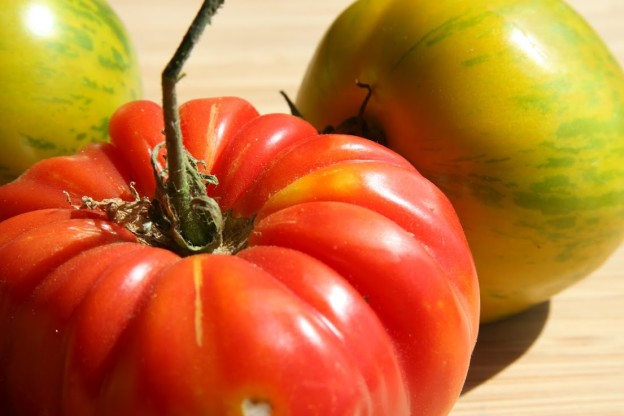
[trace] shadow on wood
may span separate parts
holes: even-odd
[[[550,302],[545,302],[517,315],[499,322],[482,325],[480,331],[468,374],[462,393],[464,394],[488,380],[503,370],[523,355],[539,337],[546,323],[550,309]]]

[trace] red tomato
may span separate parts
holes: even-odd
[[[473,262],[457,217],[445,196],[399,155],[368,140],[342,135],[318,135],[308,123],[287,114],[259,115],[248,102],[231,97],[190,101],[180,109],[185,146],[220,182],[208,190],[227,217],[223,246],[215,253],[181,257],[170,250],[139,243],[137,237],[103,212],[70,207],[82,198],[134,200],[130,181],[141,195],[152,197],[156,189],[150,152],[163,138],[162,110],[157,104],[140,100],[124,106],[111,118],[111,143],[90,145],[75,155],[43,160],[0,191],[0,413],[15,415],[202,415],[440,415],[449,413],[462,388],[478,331],[479,297]]]

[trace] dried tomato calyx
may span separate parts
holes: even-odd
[[[182,147],[179,156],[182,160],[176,176],[184,176],[184,183],[177,180],[170,168],[169,153],[165,158],[166,166],[162,167],[158,161],[162,145],[155,147],[152,153],[152,164],[155,175],[156,183],[155,195],[150,205],[149,217],[162,234],[168,238],[170,248],[182,253],[214,252],[219,250],[223,242],[222,236],[224,224],[224,218],[218,203],[207,195],[206,189],[208,184],[217,185],[219,180],[213,175],[201,173],[198,167],[202,163],[193,157]],[[170,150],[167,144],[167,152]]]
[[[373,94],[373,87],[369,84],[356,80],[355,85],[359,88],[367,90],[367,93],[362,102],[357,115],[346,119],[337,126],[329,125],[318,132],[322,134],[329,134],[333,133],[354,135],[360,137],[366,138],[370,140],[385,146],[387,143],[385,133],[379,124],[372,122],[365,117],[365,112],[370,99]],[[306,120],[305,116],[302,114],[295,104],[284,91],[280,91],[287,104],[292,115]]]
[[[223,213],[219,210],[218,216],[220,223],[214,242],[203,247],[189,247],[180,235],[175,222],[175,214],[163,212],[161,202],[140,196],[133,183],[128,184],[135,199],[129,201],[119,198],[110,198],[98,200],[88,196],[83,196],[78,205],[73,202],[69,193],[65,192],[69,204],[75,209],[98,211],[104,213],[109,221],[124,227],[134,234],[140,243],[152,246],[165,248],[184,256],[204,252],[220,254],[234,254],[246,247],[248,238],[253,227],[254,217],[235,217],[229,212]],[[206,209],[200,207],[200,203],[196,202],[198,209]],[[169,211],[172,206],[168,206]]]
[[[386,141],[385,134],[380,126],[365,118],[365,112],[369,102],[373,94],[373,87],[369,84],[356,80],[355,85],[359,88],[365,89],[367,93],[364,98],[360,107],[357,115],[347,119],[341,123],[337,127],[331,126],[326,127],[323,131],[323,133],[333,133],[348,134],[366,138],[379,144],[386,145]]]
[[[134,186],[134,183],[130,183],[130,188],[135,200],[129,201],[118,198],[109,198],[101,200],[97,200],[88,196],[83,196],[80,200],[80,204],[74,204],[69,193],[64,192],[70,205],[75,209],[84,210],[100,211],[106,215],[108,220],[114,223],[125,227],[135,235],[139,241],[147,245],[167,247],[170,246],[170,239],[165,235],[154,224],[150,218],[150,213],[152,202],[148,197],[140,197]]]

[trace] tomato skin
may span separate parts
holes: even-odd
[[[387,152],[385,148],[378,146],[367,140],[352,136],[340,135],[327,135],[325,140],[316,140],[314,136],[288,147],[269,164],[262,173],[261,178],[254,183],[247,194],[233,205],[233,209],[237,215],[246,216],[258,211],[276,193],[298,179],[312,172],[338,163],[342,161],[373,161],[377,160],[409,169],[414,170],[412,166],[404,159],[394,153]],[[309,153],[315,155],[314,159],[308,157]]]
[[[226,210],[230,209],[232,205],[254,181],[259,174],[265,169],[267,164],[285,147],[306,139],[310,136],[317,135],[316,130],[308,123],[298,118],[283,114],[270,114],[256,118],[245,125],[239,132],[231,144],[223,153],[213,167],[212,172],[219,180],[222,185],[215,188],[213,194],[215,198],[219,198],[222,209]],[[271,140],[258,140],[257,137],[266,137],[271,136]]]
[[[132,383],[132,388],[144,388],[154,397],[153,412],[196,414],[240,414],[240,405],[246,399],[271,403],[273,414],[294,415],[305,409],[306,414],[354,414],[360,411],[372,414],[390,409],[398,409],[400,414],[405,414],[407,400],[401,388],[401,373],[393,350],[388,348],[387,335],[355,291],[343,282],[336,281],[335,273],[323,266],[323,271],[313,269],[318,266],[313,259],[303,259],[303,264],[297,265],[299,253],[291,253],[281,248],[252,248],[250,254],[241,256],[248,259],[263,251],[273,256],[267,261],[274,269],[277,261],[284,260],[295,270],[301,266],[314,279],[329,275],[329,289],[347,296],[345,308],[328,312],[350,314],[351,301],[355,310],[364,308],[372,323],[361,328],[373,333],[360,333],[356,339],[365,336],[374,338],[372,353],[380,353],[378,368],[373,369],[376,377],[371,387],[378,392],[386,391],[378,383],[388,387],[390,393],[387,402],[374,400],[357,368],[376,362],[368,360],[360,364],[354,351],[340,342],[314,345],[323,338],[336,338],[335,329],[345,337],[345,343],[350,344],[349,324],[358,323],[361,313],[354,313],[355,323],[347,319],[345,333],[340,325],[334,329],[325,323],[318,311],[290,293],[291,284],[287,287],[248,262],[229,256],[195,256],[177,263],[165,273],[157,289],[159,296],[149,306],[137,325],[141,328],[129,348],[132,352],[120,379],[141,379],[144,383]],[[116,395],[130,395],[128,409],[136,400],[129,391],[117,390],[105,401],[120,402]],[[162,319],[174,309],[191,319],[177,321]],[[297,291],[307,300],[311,298],[310,281]],[[335,307],[317,293],[313,297],[327,308]],[[209,318],[211,322],[198,331],[197,320]],[[332,400],[324,399],[329,389],[332,393]],[[198,289],[201,294],[201,305],[197,304]],[[304,390],[298,380],[310,385]],[[285,273],[277,265],[277,275]],[[387,373],[389,380],[377,377]],[[301,359],[302,353],[306,357],[305,364]],[[371,346],[359,346],[360,351]],[[213,358],[207,364],[206,356]]]
[[[226,138],[232,135],[249,120],[256,118],[259,114],[255,108],[247,101],[236,97],[220,97],[207,99],[197,99],[186,102],[180,107],[181,129],[184,137],[191,138],[185,142],[186,149],[199,160],[204,162],[208,171],[212,171],[215,160],[219,158],[227,142]]]
[[[369,309],[368,305],[362,302],[358,293],[341,277],[322,278],[326,274],[335,274],[333,270],[325,269],[321,275],[316,269],[322,265],[296,251],[286,250],[282,247],[268,246],[255,246],[240,253],[239,256],[255,264],[268,271],[302,299],[311,304],[331,322],[337,332],[350,335],[343,337],[345,350],[356,357],[359,373],[367,385],[370,398],[371,413],[406,414],[409,410],[409,400],[402,384],[402,374],[394,353],[383,346],[387,337],[377,319],[363,311]],[[394,369],[387,372],[383,379],[377,378],[382,368]],[[367,343],[356,342],[362,337],[366,337]],[[288,267],[279,266],[283,264]]]
[[[11,349],[6,354],[11,357],[6,376],[11,380],[9,388],[15,400],[16,414],[43,414],[58,398],[61,391],[67,392],[60,407],[67,414],[90,414],[83,403],[88,402],[88,395],[98,388],[110,354],[133,315],[145,287],[153,276],[153,270],[159,270],[163,262],[172,261],[177,257],[173,253],[127,242],[98,246],[82,252],[51,273],[47,278],[33,293],[31,300],[18,308],[8,334],[12,335]],[[28,364],[40,354],[46,357],[38,367]],[[132,284],[128,284],[128,276],[136,276],[138,270],[141,274],[141,278],[132,277]],[[30,331],[19,330],[31,327]],[[58,328],[67,328],[60,333]]]
[[[429,398],[462,389],[463,381],[458,373],[448,378],[448,372],[463,372],[460,368],[449,369],[447,361],[435,359],[439,354],[453,361],[469,360],[473,348],[464,348],[454,343],[445,329],[449,327],[462,328],[465,337],[471,338],[477,331],[476,324],[466,322],[465,317],[478,311],[478,303],[447,304],[455,292],[464,292],[448,281],[445,272],[437,264],[420,242],[399,226],[376,212],[351,204],[330,201],[304,203],[288,207],[264,218],[257,224],[251,236],[250,244],[277,245],[303,251],[322,261],[344,276],[365,298],[393,338],[402,358],[404,371],[411,387],[411,414],[446,414],[451,410],[444,401],[436,401]],[[437,339],[435,348],[421,349],[415,339]],[[438,277],[416,282],[410,271]],[[323,221],[332,233],[322,232],[317,225]],[[424,378],[428,380],[424,385],[418,381]],[[453,276],[459,280],[464,280],[462,276]]]
[[[122,150],[124,165],[129,166],[134,175],[128,179],[132,181],[141,195],[153,195],[156,187],[155,176],[151,162],[152,158],[152,149],[156,146],[163,143],[163,137],[164,123],[160,106],[154,102],[146,100],[134,101],[121,106],[117,110],[109,125],[109,130],[112,142],[117,148]],[[135,126],[141,126],[140,130]]]
[[[0,75],[4,81],[3,96],[0,106],[0,135],[3,149],[0,153],[0,184],[9,182],[38,160],[62,154],[72,154],[89,142],[108,141],[107,125],[111,115],[120,104],[139,98],[142,92],[138,61],[131,41],[124,27],[105,0],[91,0],[76,2],[57,0],[12,0],[3,4],[3,12],[0,16]]]
[[[478,332],[479,296],[474,264],[458,220],[445,196],[398,154],[365,139],[343,135],[318,135],[310,124],[290,115],[259,115],[246,101],[231,97],[189,101],[181,109],[185,145],[221,182],[208,191],[231,216],[253,219],[252,231],[243,250],[230,254],[199,254],[182,258],[168,250],[140,244],[135,236],[100,212],[71,208],[64,190],[75,205],[83,197],[134,199],[129,183],[147,197],[154,189],[154,177],[149,175],[153,147],[162,141],[162,110],[154,103],[139,100],[122,106],[110,121],[111,143],[88,145],[76,155],[41,160],[13,182],[0,187],[0,413],[15,415],[145,415],[202,414],[249,415],[251,407],[270,409],[272,415],[444,415],[450,411],[461,390]],[[333,178],[325,189],[320,183]]]
[[[449,197],[461,221],[476,262],[481,286],[483,322],[501,319],[544,301],[595,270],[622,242],[624,225],[624,74],[595,31],[562,1],[447,0],[438,2],[391,0],[371,2],[357,1],[334,21],[319,45],[301,84],[295,105],[319,129],[338,124],[357,114],[366,91],[354,86],[356,80],[369,84],[373,92],[364,116],[373,126],[384,131],[388,147],[400,153]]]
[[[0,380],[0,401],[7,409],[8,414],[42,414],[58,399],[60,384],[53,382],[60,377],[64,355],[61,335],[58,331],[56,315],[31,305],[30,295],[42,285],[54,281],[53,269],[61,268],[64,260],[85,252],[94,247],[127,241],[136,241],[133,235],[123,228],[105,221],[97,213],[85,216],[85,212],[76,215],[74,210],[58,210],[54,211],[34,211],[23,214],[31,218],[24,222],[21,233],[13,232],[14,237],[4,242],[0,248],[2,263],[0,267],[2,290],[0,294],[0,329],[2,336],[0,343],[0,366],[2,373]],[[88,276],[95,259],[91,258],[88,267],[70,275]],[[1,235],[16,222],[11,220],[0,223]],[[36,365],[32,365],[35,356],[42,357]],[[33,393],[33,382],[40,387]],[[99,257],[100,261],[108,262],[106,257]],[[58,354],[54,346],[62,349]],[[40,242],[33,246],[32,240]],[[39,399],[33,401],[33,394]],[[59,238],[48,238],[52,235]]]

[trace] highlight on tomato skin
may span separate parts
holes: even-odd
[[[256,405],[275,415],[444,415],[450,412],[462,389],[479,328],[479,293],[474,264],[457,217],[447,198],[397,153],[353,135],[319,134],[308,124],[292,116],[259,115],[246,101],[231,96],[195,101],[181,113],[185,144],[204,173],[219,171],[224,180],[207,185],[208,195],[219,204],[223,215],[222,243],[211,252],[189,254],[167,246],[167,238],[149,240],[147,230],[162,224],[145,214],[156,193],[157,176],[149,176],[153,147],[162,137],[162,109],[157,104],[139,100],[126,105],[111,118],[111,143],[88,146],[76,154],[44,160],[0,189],[0,413],[19,416],[51,412],[56,415],[97,414],[134,415],[239,414]]]

